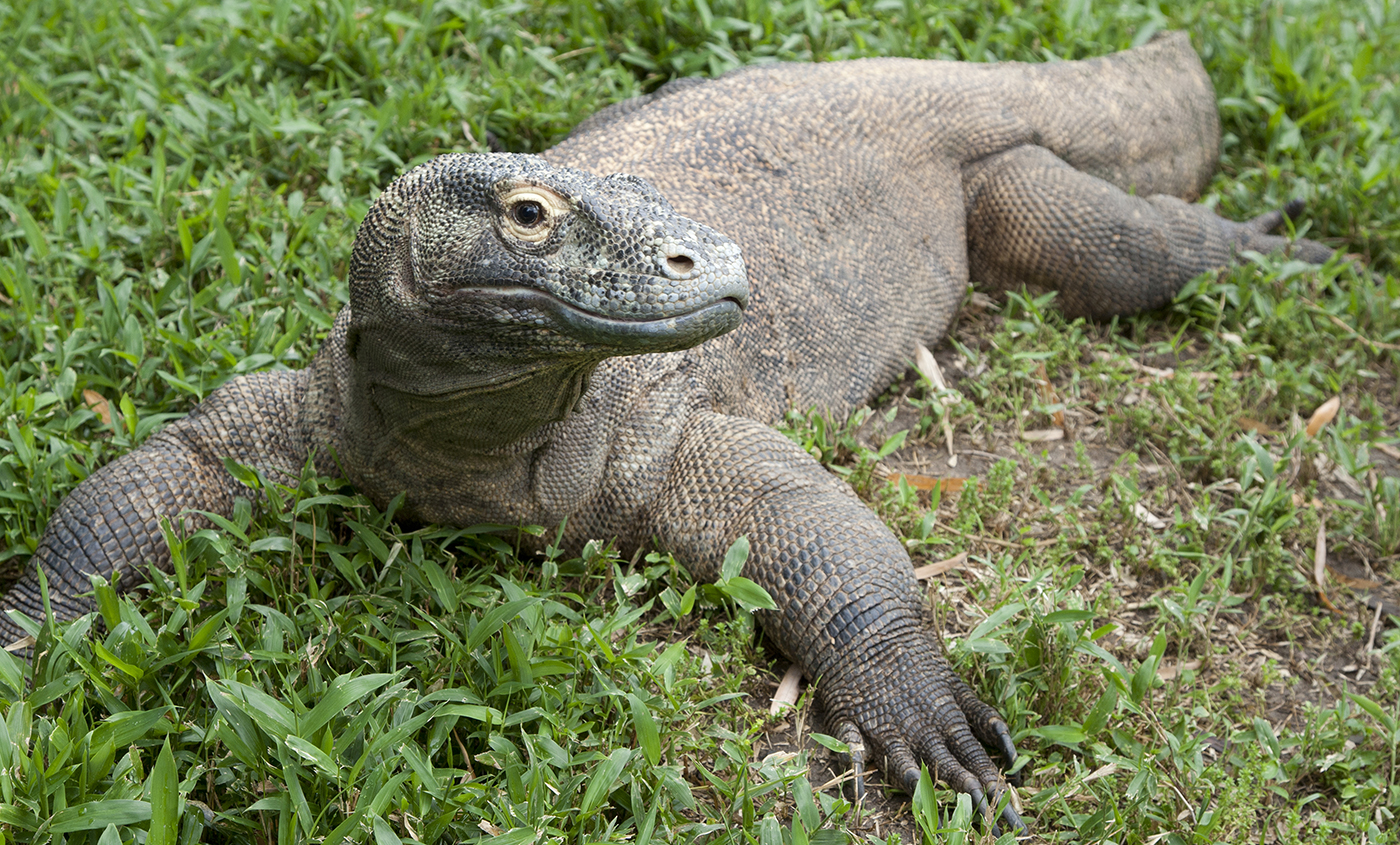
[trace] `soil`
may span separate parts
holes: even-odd
[[[1323,590],[1316,589],[1314,548],[1293,548],[1300,573],[1294,595],[1283,597],[1315,611],[1285,630],[1261,626],[1258,595],[1243,602],[1237,614],[1216,616],[1207,639],[1179,660],[1170,649],[1158,672],[1169,684],[1188,672],[1197,688],[1236,678],[1241,697],[1280,734],[1305,727],[1307,706],[1330,707],[1347,692],[1365,694],[1377,681],[1377,660],[1370,653],[1387,625],[1400,627],[1400,582],[1392,573],[1392,560],[1369,560],[1353,543],[1329,549]],[[1026,446],[1038,456],[1034,463],[1055,469],[1063,497],[1084,484],[1092,486],[1083,507],[1097,507],[1110,471],[1123,465],[1129,448],[1115,440],[1091,411],[1074,407],[1065,411],[1063,440],[1024,442],[1011,430],[956,432],[951,456],[939,430],[906,445],[881,463],[881,475],[904,474],[932,479],[983,478],[997,461],[1013,460],[1021,477],[1034,470]],[[1154,573],[1137,573],[1128,564],[1106,568],[1089,564],[1078,588],[1088,599],[1111,589],[1117,609],[1110,620],[1119,628],[1099,641],[1112,653],[1140,662],[1159,626],[1160,605],[1156,600],[1166,587]],[[812,731],[828,733],[814,704],[772,719],[756,751],[759,757],[807,750],[813,787],[854,800],[848,763],[811,739]],[[906,793],[888,786],[877,764],[868,769],[862,831],[883,838],[896,831],[904,843],[920,841]],[[963,636],[985,616],[968,596],[969,586],[980,576],[975,565],[935,576],[929,588],[948,636]],[[878,447],[892,431],[916,430],[921,412],[903,398],[916,389],[912,377],[878,411],[899,408],[891,422],[877,412],[856,434],[867,446]],[[1164,454],[1135,454],[1139,486],[1170,504],[1186,498],[1185,480]],[[1315,470],[1318,497],[1357,500],[1362,491],[1324,461]],[[765,713],[788,663],[780,660],[756,677],[749,692],[751,705]],[[951,383],[976,376],[961,370],[958,355],[947,346],[934,355]],[[972,539],[972,558],[1015,545],[996,535]],[[1178,367],[1196,354],[1189,344],[1178,355],[1140,361],[1150,368]],[[1400,459],[1374,452],[1370,457],[1378,475],[1400,476]],[[1034,539],[1055,533],[1053,527],[1025,520],[1017,537]],[[1027,769],[1024,795],[1044,788]],[[1225,741],[1207,742],[1207,755],[1223,751]],[[951,509],[955,496],[944,496],[943,509]],[[1395,431],[1400,417],[1398,411],[1387,427]],[[1316,498],[1304,506],[1321,506]]]

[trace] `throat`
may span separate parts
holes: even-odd
[[[359,385],[367,430],[377,430],[382,440],[375,452],[405,447],[419,454],[435,453],[445,460],[494,463],[493,459],[526,453],[541,444],[547,425],[565,420],[577,406],[596,364],[557,363],[546,367],[534,367],[507,374],[490,381],[427,394],[409,391],[389,380],[366,380]]]

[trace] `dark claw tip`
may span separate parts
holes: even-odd
[[[1005,758],[1008,767],[1014,764],[1018,756],[1008,727],[1002,722],[998,722],[993,723],[993,729],[997,736],[1001,746],[1001,750]]]
[[[918,769],[911,768],[904,771],[900,777],[901,786],[910,796],[914,795],[919,783],[920,773]]]
[[[1012,805],[1009,803],[1002,809],[1001,818],[1007,825],[1012,830],[1018,835],[1025,835],[1029,834],[1029,829]]]
[[[988,804],[984,793],[979,789],[972,789],[969,794],[971,795],[976,810],[981,814],[985,816],[990,812],[990,808]]]
[[[1296,220],[1304,211],[1306,204],[1304,200],[1295,198],[1287,203],[1282,210],[1285,215],[1291,220]]]

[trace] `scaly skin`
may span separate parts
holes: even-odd
[[[903,371],[917,343],[932,345],[944,335],[969,280],[997,289],[1027,283],[1057,289],[1069,312],[1106,317],[1164,305],[1194,275],[1229,263],[1240,248],[1270,252],[1290,245],[1268,234],[1279,214],[1240,225],[1191,204],[1214,168],[1219,130],[1210,83],[1183,35],[1100,60],[1040,65],[981,65],[893,60],[751,68],[711,82],[688,81],[600,113],[545,156],[446,156],[407,173],[383,193],[361,227],[351,260],[350,301],[314,362],[304,373],[267,373],[235,379],[135,452],[98,471],[60,506],[34,558],[51,583],[61,620],[88,611],[88,574],[128,573],[146,560],[167,561],[158,521],[194,509],[228,514],[241,488],[222,468],[225,456],[272,474],[294,475],[313,452],[321,470],[332,473],[331,446],[354,485],[381,505],[407,490],[405,514],[424,521],[558,524],[567,518],[566,543],[615,537],[624,550],[654,544],[674,553],[701,578],[716,578],[725,550],[741,534],[753,544],[748,573],[774,596],[779,610],[759,616],[768,635],[809,677],[860,767],[869,741],[891,776],[912,791],[920,763],[982,804],[1005,788],[984,743],[1015,760],[1006,722],[971,693],[942,657],[903,546],[844,485],[768,425],[792,405],[842,415],[875,396]],[[2,606],[41,615],[33,573],[14,587]],[[1290,246],[1305,260],[1325,261],[1327,248],[1305,241]],[[16,639],[23,629],[0,616],[0,638]],[[1001,820],[1022,827],[1009,807]]]

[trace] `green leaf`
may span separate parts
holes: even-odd
[[[193,239],[192,232],[188,223],[183,214],[177,214],[177,228],[179,241],[181,245],[182,254],[187,265],[192,260],[193,250]]]
[[[908,432],[907,430],[902,430],[897,432],[886,440],[878,451],[877,456],[881,459],[885,458],[902,447],[906,439]]]
[[[294,117],[277,123],[271,128],[276,132],[286,135],[309,134],[323,134],[327,129],[303,117]]]
[[[284,739],[288,749],[320,770],[329,777],[338,781],[340,773],[340,769],[331,756],[313,743],[298,736],[289,735]]]
[[[941,842],[939,815],[934,787],[926,765],[921,765],[919,779],[915,789],[911,806],[917,825],[923,831],[925,842]]]
[[[1088,737],[1097,736],[1106,726],[1111,716],[1115,712],[1118,700],[1118,691],[1116,686],[1109,683],[1100,698],[1083,723],[1083,733]]]
[[[983,639],[991,632],[995,630],[1008,620],[1024,609],[1025,605],[1019,602],[1013,602],[1003,606],[995,611],[986,619],[974,628],[967,639],[972,640]]]
[[[177,845],[180,799],[176,766],[167,737],[164,742],[147,782],[147,793],[150,801],[151,819],[146,845]]]
[[[1065,744],[1075,744],[1083,742],[1087,737],[1085,731],[1078,727],[1061,725],[1050,725],[1032,729],[1028,732],[1050,742]]]
[[[532,828],[521,827],[512,829],[502,834],[478,840],[478,845],[527,845],[538,840],[538,833]]]
[[[19,202],[8,203],[8,205],[18,218],[22,229],[29,244],[38,259],[45,259],[49,254],[49,247],[42,231],[35,220],[25,206]]]
[[[637,695],[629,693],[628,697],[631,708],[634,728],[638,742],[649,762],[654,766],[659,764],[661,757],[661,749],[657,725],[646,703],[641,700]]]
[[[77,804],[54,815],[49,824],[49,831],[53,833],[64,833],[105,828],[110,825],[124,826],[144,822],[150,819],[152,814],[151,804],[145,801],[126,799],[108,799]]]
[[[580,814],[585,817],[591,814],[599,808],[611,791],[614,784],[633,754],[633,750],[624,748],[615,750],[609,758],[602,762],[592,774],[580,806]]]
[[[99,642],[93,642],[93,648],[98,657],[121,671],[137,682],[141,681],[145,674],[141,668],[121,660],[111,653]]]
[[[774,610],[778,607],[771,596],[758,584],[742,576],[735,576],[728,579],[721,588],[728,596],[745,609],[750,611],[759,610]]]
[[[384,18],[385,23],[395,26],[407,29],[415,29],[421,27],[422,23],[418,20],[403,13],[395,10],[391,10],[385,13]]]
[[[828,735],[816,732],[813,732],[810,736],[816,742],[834,752],[845,755],[850,753],[850,746],[846,743]]]
[[[740,535],[727,550],[722,564],[720,582],[725,582],[739,575],[748,558],[750,551],[750,543],[746,535]]]
[[[402,845],[402,841],[398,835],[394,833],[392,829],[386,821],[379,815],[372,816],[372,829],[375,842],[375,845]]]
[[[109,740],[118,748],[124,748],[141,739],[147,739],[157,725],[162,722],[168,711],[166,706],[148,711],[127,711],[111,715],[93,730],[93,743],[96,744],[104,739]]]
[[[347,712],[351,704],[378,690],[395,678],[394,674],[381,673],[362,676],[357,678],[349,675],[342,675],[332,681],[319,702],[304,716],[297,720],[297,733],[303,737],[308,737],[321,729],[330,719]]]
[[[1069,622],[1079,622],[1092,620],[1095,616],[1094,612],[1086,610],[1060,610],[1048,614],[1043,618],[1046,624],[1057,624]]]
[[[1386,713],[1377,702],[1365,696],[1353,693],[1348,693],[1349,697],[1360,707],[1378,721],[1393,738],[1396,733],[1397,725],[1396,718]]]
[[[138,423],[139,423],[138,415],[134,404],[128,394],[123,393],[119,402],[119,406],[123,423],[127,429],[129,435],[135,438]]]
[[[525,609],[540,603],[540,599],[531,597],[508,602],[492,609],[474,626],[465,644],[468,651],[475,650],[489,638],[497,633],[505,623],[518,616]]]
[[[216,707],[226,703],[244,715],[263,730],[280,739],[295,731],[296,720],[291,710],[261,690],[232,680],[209,681],[209,690],[215,697]]]
[[[236,287],[242,283],[241,267],[238,262],[234,243],[230,234],[221,222],[215,222],[215,242],[222,268],[230,284]]]

